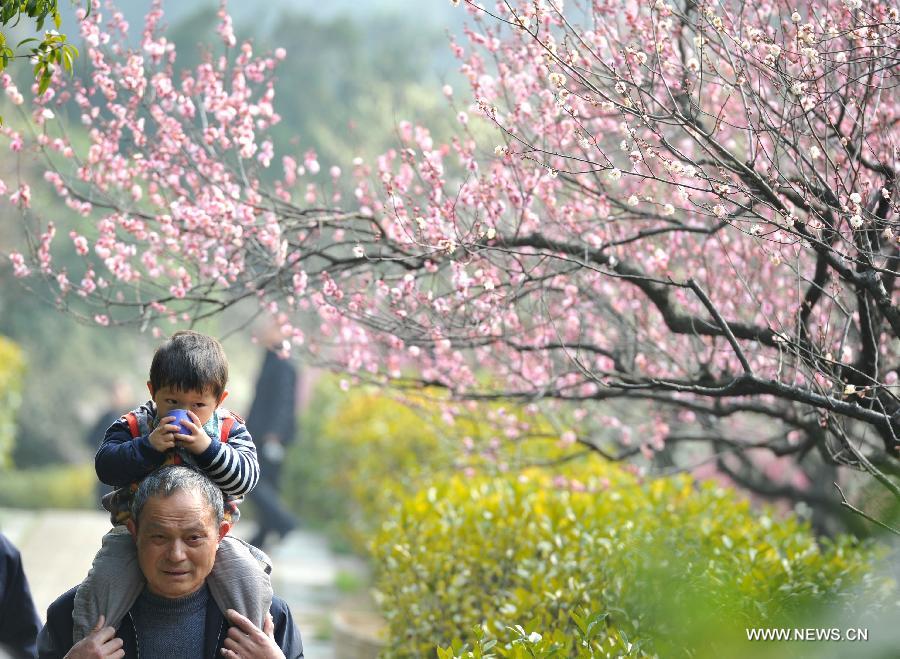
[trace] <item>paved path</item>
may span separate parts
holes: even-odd
[[[48,605],[60,594],[80,581],[90,568],[92,558],[100,546],[101,537],[109,528],[108,515],[102,512],[49,510],[27,511],[0,508],[0,529],[21,550],[25,569],[39,613],[44,617]],[[331,625],[334,610],[343,597],[340,587],[342,581],[354,582],[363,579],[363,568],[357,561],[336,556],[331,552],[324,537],[316,533],[296,530],[270,552],[274,564],[273,579],[275,591],[288,602],[304,637],[305,654],[308,659],[338,659],[334,646]],[[252,521],[246,520],[237,526],[239,536],[250,536],[253,531]]]

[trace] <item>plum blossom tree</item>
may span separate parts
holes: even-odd
[[[447,86],[444,91],[458,112],[460,131],[448,144],[436,145],[426,128],[402,123],[398,147],[375,160],[322,168],[314,152],[276,154],[266,130],[279,120],[272,105],[280,49],[261,56],[237,41],[224,6],[219,31],[225,50],[178,77],[175,51],[160,30],[160,6],[148,13],[140,48],[128,48],[123,16],[94,8],[81,24],[90,76],[71,81],[60,78],[21,112],[28,127],[3,129],[13,151],[43,156],[44,178],[71,210],[50,222],[30,207],[32,180],[8,181],[1,189],[27,229],[27,247],[8,256],[17,277],[46,280],[58,305],[101,324],[132,322],[161,332],[162,321],[193,322],[249,297],[280,317],[286,342],[360,377],[406,385],[434,384],[453,394],[447,418],[469,409],[465,401],[512,399],[554,411],[562,439],[617,460],[645,456],[654,464],[686,468],[704,463],[753,490],[828,506],[853,505],[830,485],[836,466],[868,472],[895,498],[900,498],[900,399],[897,394],[900,347],[898,188],[898,8],[890,3],[836,0],[794,4],[782,0],[525,1],[465,4],[471,25],[451,46],[472,89],[468,102]],[[507,414],[503,431],[512,438],[529,435],[529,419]],[[70,138],[71,121],[85,125],[89,139],[83,147]],[[298,320],[310,314],[319,319],[311,332]],[[6,75],[2,84],[13,99],[19,93]]]

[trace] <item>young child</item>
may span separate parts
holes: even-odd
[[[107,533],[88,576],[76,592],[73,630],[76,643],[90,633],[102,613],[108,626],[117,627],[145,586],[132,537],[123,526],[130,518],[129,505],[138,481],[165,464],[190,464],[204,473],[224,492],[226,519],[236,523],[239,513],[236,504],[256,485],[260,474],[255,445],[241,418],[219,406],[227,396],[228,364],[221,344],[213,338],[191,331],[179,331],[157,349],[152,361],[148,384],[151,400],[117,420],[108,430],[94,460],[100,480],[119,489],[103,497],[103,506],[110,511],[114,529]],[[262,628],[272,599],[269,558],[259,550],[228,535],[221,542],[208,583],[211,595],[222,611],[232,607]],[[191,421],[184,424],[191,432],[186,435],[169,412],[175,409],[188,410]]]

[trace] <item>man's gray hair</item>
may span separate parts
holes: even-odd
[[[141,481],[132,499],[131,506],[131,518],[137,524],[144,506],[151,497],[158,496],[166,498],[178,491],[184,491],[198,494],[207,501],[213,512],[217,526],[224,520],[223,496],[221,490],[203,474],[195,469],[184,465],[168,465],[152,473]]]

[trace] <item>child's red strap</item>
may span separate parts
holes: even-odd
[[[136,438],[140,436],[140,434],[137,416],[132,412],[128,412],[125,416],[132,438]]]
[[[229,416],[224,418],[222,424],[220,434],[220,441],[223,443],[227,443],[229,438],[230,432],[235,422],[235,417]]]

